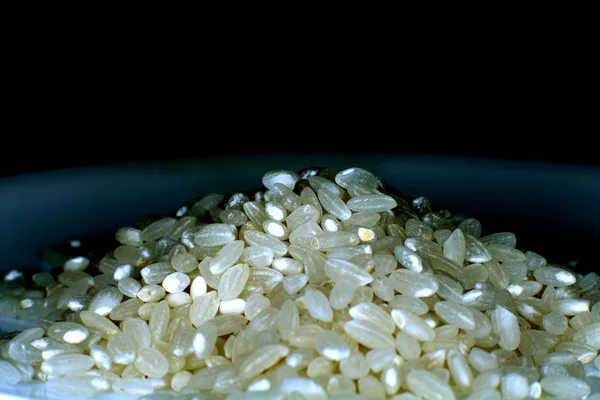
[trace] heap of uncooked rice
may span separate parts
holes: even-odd
[[[28,291],[8,277],[0,285],[0,312],[16,318],[39,318],[39,327],[0,339],[0,382],[14,384],[36,380],[46,381],[46,390],[64,395],[91,396],[107,390],[154,399],[184,398],[189,399],[389,399],[600,399],[600,275],[593,273],[582,275],[548,261],[535,252],[519,250],[513,232],[492,233],[483,237],[480,221],[434,209],[425,197],[409,202],[386,191],[381,180],[360,167],[343,170],[309,168],[299,173],[283,170],[269,171],[261,180],[266,189],[254,193],[210,194],[182,208],[173,216],[135,227],[124,227],[115,232],[119,245],[96,265],[83,256],[68,260],[58,277],[44,271],[33,276],[36,286]]]

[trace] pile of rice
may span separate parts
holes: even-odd
[[[44,271],[33,276],[35,287],[26,289],[9,276],[0,285],[0,312],[11,317],[39,318],[39,327],[0,339],[0,383],[46,381],[46,390],[62,395],[89,396],[108,391],[154,399],[384,399],[405,400],[430,399],[600,399],[600,275],[593,273],[582,275],[550,262],[536,252],[519,250],[513,232],[492,233],[483,237],[480,221],[433,209],[425,197],[410,202],[387,192],[381,180],[361,167],[343,170],[309,168],[299,173],[283,170],[269,171],[263,178],[264,192],[208,195],[180,209],[175,215],[136,227],[124,227],[115,232],[119,245],[96,265],[83,256],[68,260],[58,277]]]

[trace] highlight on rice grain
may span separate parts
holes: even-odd
[[[148,399],[292,399],[296,400],[347,399],[441,400],[464,399],[600,399],[600,276],[594,272],[584,275],[548,261],[540,254],[520,249],[512,232],[487,232],[478,220],[435,209],[427,198],[407,199],[387,190],[381,179],[358,167],[344,170],[309,168],[298,173],[285,170],[268,171],[262,179],[263,189],[251,193],[209,194],[190,202],[168,217],[148,219],[117,229],[115,248],[96,261],[83,255],[67,260],[59,271],[39,272],[27,281],[19,271],[11,271],[0,284],[0,312],[6,317],[37,322],[38,326],[0,338],[0,385],[44,380],[48,393],[81,397],[110,392]]]

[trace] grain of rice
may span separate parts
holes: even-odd
[[[395,270],[390,276],[390,282],[395,289],[402,294],[417,297],[428,297],[434,295],[440,287],[434,278],[418,272],[410,270]]]
[[[378,177],[358,167],[346,170],[311,168],[299,173],[274,169],[263,176],[264,192],[207,195],[179,209],[175,218],[150,219],[140,223],[140,228],[122,227],[115,236],[120,245],[95,264],[84,255],[66,260],[56,281],[48,272],[33,275],[34,287],[23,288],[18,271],[10,272],[0,284],[0,312],[12,318],[40,319],[41,329],[28,330],[14,337],[0,338],[0,382],[16,383],[39,379],[46,380],[49,393],[90,396],[108,390],[153,399],[171,398],[173,393],[153,391],[169,388],[187,398],[269,399],[386,398],[397,400],[433,399],[580,398],[596,391],[600,374],[600,278],[596,273],[577,274],[547,260],[537,253],[516,249],[516,235],[507,231],[481,237],[481,222],[434,208],[424,197],[411,202],[387,192]]]

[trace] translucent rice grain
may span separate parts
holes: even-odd
[[[217,254],[210,262],[209,267],[211,273],[215,275],[221,275],[231,267],[239,260],[243,253],[244,249],[244,242],[241,240],[235,240],[222,248]]]
[[[120,331],[118,327],[112,322],[107,318],[100,315],[96,313],[88,311],[82,311],[79,315],[84,325],[89,328],[94,328],[98,329],[101,333],[103,339],[107,340]]]
[[[342,360],[350,355],[350,348],[347,342],[343,338],[333,331],[324,331],[317,334],[315,338],[315,346],[321,355],[330,360],[338,361]]]
[[[66,261],[63,267],[64,271],[82,271],[86,270],[90,263],[90,260],[86,257],[81,256],[79,257],[75,257],[70,259]]]
[[[119,305],[122,299],[123,295],[116,287],[106,287],[96,294],[89,306],[88,311],[94,312],[100,315],[105,316],[109,314],[115,307]]]
[[[432,228],[428,225],[416,219],[410,219],[406,222],[405,227],[406,231],[409,237],[414,238],[421,238],[429,240],[434,240],[434,233]]]
[[[269,219],[281,222],[286,220],[288,214],[286,208],[282,204],[275,201],[270,201],[265,203],[265,213]]]
[[[342,375],[334,375],[329,378],[327,385],[327,391],[330,396],[355,396],[356,386],[353,380],[349,378]]]
[[[509,373],[502,378],[501,385],[501,391],[504,398],[515,399],[522,399],[528,396],[529,390],[527,378],[521,375],[514,373]]]
[[[518,347],[520,340],[520,331],[518,321],[515,315],[502,306],[497,305],[491,315],[492,326],[494,331],[499,337],[499,344],[501,348],[508,350],[513,350]]]
[[[210,323],[206,323],[199,327],[192,339],[192,348],[195,355],[197,357],[200,359],[204,359],[210,355],[215,347],[218,333],[216,327]]]
[[[97,345],[92,345],[90,348],[90,355],[94,360],[95,364],[99,369],[107,371],[111,369],[112,363],[111,357],[108,352],[105,348]]]
[[[282,393],[285,399],[292,399],[292,393],[301,393],[304,398],[308,400],[327,400],[327,395],[323,387],[313,380],[299,377],[295,377],[293,378],[284,378],[275,385],[275,391]]]
[[[464,282],[465,280],[464,272],[461,266],[443,256],[435,254],[428,254],[427,257],[431,263],[432,271],[439,272],[443,272],[449,275],[453,278],[459,282]]]
[[[559,300],[551,304],[551,309],[552,311],[559,314],[569,316],[573,316],[581,313],[588,312],[590,304],[589,300],[583,299],[566,299],[562,300]]]
[[[573,399],[584,398],[591,393],[591,387],[585,382],[576,378],[568,376],[553,376],[547,377],[541,379],[540,383],[544,392],[558,397],[573,398]]]
[[[324,294],[317,290],[307,290],[307,291],[304,297],[304,300],[306,308],[312,317],[320,321],[329,322],[333,320],[333,312],[330,304],[327,298]]]
[[[186,273],[190,273],[198,268],[198,262],[194,256],[187,253],[181,252],[176,254],[172,257],[170,262],[173,269],[179,272]]]
[[[443,247],[444,251],[444,256],[458,264],[460,266],[462,266],[466,254],[465,245],[465,237],[460,229],[456,229],[445,242]]]
[[[243,204],[243,208],[245,213],[252,223],[258,226],[262,226],[263,222],[269,219],[269,217],[266,212],[264,206],[258,202],[254,201],[250,201]]]
[[[251,294],[247,299],[245,305],[244,314],[247,319],[251,320],[262,312],[270,307],[271,303],[269,299],[259,294]]]
[[[423,341],[432,341],[435,337],[435,333],[431,327],[422,319],[416,315],[404,310],[398,309],[391,310],[391,317],[400,330],[417,339]]]
[[[170,316],[170,311],[168,303],[165,301],[160,301],[154,308],[151,315],[149,322],[149,327],[151,332],[152,342],[154,344],[158,341],[162,340],[165,334],[167,329]]]
[[[297,208],[287,217],[286,221],[287,229],[291,232],[295,230],[300,226],[310,222],[316,223],[319,221],[321,214],[318,208],[313,205],[309,204],[305,204]]]
[[[134,396],[141,396],[148,395],[154,392],[154,389],[146,380],[137,378],[128,378],[117,381],[112,385],[113,389],[116,393]]]
[[[249,379],[256,376],[276,364],[289,353],[289,349],[286,345],[279,344],[265,346],[259,349],[249,356],[240,366],[239,374],[242,379]]]
[[[160,284],[167,276],[175,271],[168,262],[159,262],[148,265],[141,270],[140,273],[146,284]]]
[[[198,327],[210,320],[215,316],[219,308],[220,299],[218,297],[216,291],[212,291],[193,299],[193,302],[189,310],[189,319],[195,327]]]
[[[398,392],[402,383],[402,375],[399,367],[395,365],[391,365],[382,372],[380,380],[387,395],[393,395]]]
[[[596,322],[586,326],[575,333],[573,337],[573,341],[578,342],[585,344],[597,350],[600,350],[600,322]]]
[[[340,369],[343,375],[352,379],[358,379],[367,375],[369,371],[369,365],[366,358],[362,353],[358,352],[351,352],[348,357],[340,361]]]
[[[500,244],[490,244],[486,246],[488,250],[494,259],[501,262],[512,262],[525,261],[526,259],[525,254],[516,249],[512,247]]]
[[[469,364],[476,370],[481,373],[497,369],[499,365],[497,360],[494,356],[482,349],[476,347],[471,350],[467,360]]]
[[[453,301],[441,301],[436,303],[434,307],[435,311],[444,321],[461,329],[466,330],[471,330],[475,328],[475,321],[472,312],[467,308]]]
[[[308,178],[308,182],[311,188],[317,191],[320,189],[325,189],[329,191],[339,197],[342,198],[346,197],[346,191],[341,187],[333,182],[332,176],[322,175],[318,176],[312,176]]]
[[[473,218],[467,218],[460,223],[458,227],[464,234],[468,234],[476,238],[480,238],[482,228],[481,223],[477,220]]]
[[[465,259],[470,262],[475,263],[480,263],[490,261],[492,257],[486,246],[476,238],[466,233],[465,238]]]
[[[173,375],[173,376],[171,380],[171,387],[175,392],[179,392],[181,391],[189,384],[192,373],[188,371],[180,371]]]
[[[354,213],[349,219],[345,221],[344,226],[358,226],[362,227],[371,228],[375,227],[378,222],[380,221],[381,217],[377,212],[360,212],[358,213]]]
[[[574,284],[576,280],[575,276],[571,273],[565,270],[559,268],[553,267],[540,267],[533,272],[535,279],[539,282],[545,285],[557,287],[561,287],[568,286]]]
[[[391,301],[394,297],[394,289],[391,284],[387,277],[376,278],[372,283],[371,286],[373,290],[375,296],[382,300],[387,302]]]
[[[161,286],[154,284],[148,285],[143,287],[138,291],[137,296],[140,300],[146,303],[153,302],[157,302],[164,298],[166,294],[165,289]]]
[[[158,350],[151,348],[145,348],[140,350],[137,358],[135,361],[136,368],[151,378],[161,378],[168,373],[168,361]]]
[[[236,240],[236,235],[232,231],[229,225],[220,223],[205,225],[196,235],[194,239],[195,242],[198,246],[207,247],[223,246]]]
[[[367,272],[371,273],[374,269],[375,263],[373,256],[370,254],[359,254],[352,257],[347,261],[349,261],[355,264]]]
[[[98,390],[91,386],[91,381],[85,377],[59,377],[46,382],[45,387],[46,391],[53,394],[67,396],[88,397],[93,396],[98,393]]]
[[[280,240],[286,240],[289,236],[289,231],[287,227],[280,222],[272,220],[268,220],[263,223],[263,228],[267,234],[269,234],[274,237]]]
[[[264,293],[270,293],[283,279],[283,275],[279,272],[271,268],[265,267],[255,267],[250,269],[250,277],[247,285],[257,285],[261,288]]]
[[[283,257],[287,252],[287,245],[281,241],[271,236],[261,232],[252,230],[253,231],[245,231],[244,238],[247,243],[254,246],[264,246],[268,247],[272,249],[275,257]]]
[[[354,167],[342,171],[338,173],[335,177],[335,182],[340,186],[347,189],[351,185],[359,185],[366,188],[371,189],[376,189],[379,185],[379,180],[370,172],[358,167]]]
[[[439,287],[437,283],[433,277],[417,272],[410,270],[395,270],[389,277],[391,283],[395,290],[396,290],[402,294],[415,297],[429,297],[436,293]]]
[[[466,390],[470,388],[472,384],[473,380],[473,374],[465,358],[462,353],[454,349],[450,349],[447,354],[447,360],[448,368],[454,383],[459,389]]]
[[[357,305],[361,303],[368,303],[373,301],[373,295],[374,295],[373,291],[370,287],[366,286],[356,287],[354,295],[350,303],[351,307]]]
[[[349,208],[353,211],[358,212],[382,212],[393,209],[397,206],[397,202],[391,197],[386,195],[380,195],[374,194],[372,195],[364,195],[356,196],[349,200],[347,204]]]
[[[197,276],[192,282],[190,289],[190,295],[193,299],[206,293],[207,291],[207,285],[205,279],[201,276]]]
[[[297,294],[301,289],[305,287],[309,279],[307,275],[303,274],[295,274],[297,275],[287,276],[283,278],[283,288],[288,294],[292,296]]]
[[[363,396],[374,399],[385,399],[385,391],[383,386],[381,382],[374,377],[370,375],[359,379],[358,382],[359,393]]]
[[[426,303],[422,300],[418,298],[410,296],[400,295],[396,295],[389,303],[390,308],[399,309],[404,311],[413,313],[417,315],[422,315],[428,312],[428,307]]]
[[[335,282],[343,280],[348,280],[352,282],[357,286],[363,286],[372,282],[373,278],[370,274],[351,262],[340,259],[328,259],[325,264],[325,272],[329,278]]]
[[[525,253],[526,255],[526,263],[528,270],[533,271],[537,270],[539,268],[546,266],[547,262],[545,258],[535,252],[529,251]]]
[[[315,192],[311,187],[306,187],[304,188],[303,188],[300,194],[300,198],[301,202],[303,205],[310,204],[316,207],[321,215],[322,211],[322,208],[319,200],[318,197]]]
[[[336,282],[330,294],[329,301],[333,309],[338,310],[343,309],[348,306],[354,295],[354,291],[356,286],[355,283],[349,280],[341,280]]]
[[[61,342],[73,344],[77,344],[83,342],[89,335],[89,330],[85,327],[77,323],[67,322],[59,322],[52,325],[47,331],[49,337]]]
[[[245,311],[246,302],[244,299],[236,298],[235,299],[223,301],[220,302],[219,310],[221,314],[225,315],[228,314],[241,314]]]
[[[218,292],[221,300],[232,300],[238,297],[243,290],[250,276],[250,267],[246,264],[237,264],[226,271],[220,280]]]
[[[447,229],[439,229],[434,232],[434,237],[436,242],[441,246],[443,246],[452,233],[453,232]]]
[[[182,292],[189,286],[190,280],[189,276],[183,273],[179,272],[175,272],[170,274],[163,280],[162,285],[166,292],[173,293],[178,293]]]
[[[524,281],[526,280],[517,282],[508,285],[506,289],[510,292],[513,298],[529,298],[533,297],[538,294],[541,290],[543,286],[539,282],[533,281]]]
[[[93,358],[86,355],[78,354],[67,354],[63,355],[59,355],[45,361],[41,365],[41,370],[47,374],[58,375],[75,375],[73,374],[84,372],[90,369],[94,366],[95,362]]]
[[[296,172],[280,169],[267,172],[263,177],[262,182],[263,185],[270,190],[273,190],[275,183],[282,184],[293,190],[297,181],[301,178]]]
[[[116,281],[120,281],[120,280],[131,276],[133,272],[133,266],[130,264],[125,264],[118,266],[115,270],[113,274],[113,279]]]
[[[489,319],[486,315],[479,311],[474,309],[471,309],[475,322],[475,329],[466,331],[469,335],[476,339],[482,339],[489,336],[492,330],[491,323]]]
[[[360,240],[357,234],[350,232],[340,231],[342,232],[331,232],[323,233],[315,235],[311,242],[311,246],[316,249],[322,250],[326,250],[338,247],[354,246],[359,244]]]
[[[289,211],[293,211],[301,205],[300,201],[300,197],[291,189],[285,185],[280,183],[274,183],[272,191],[274,196],[273,198],[280,203]]]
[[[4,360],[0,360],[0,383],[2,384],[15,385],[21,381],[21,374],[17,368],[7,361]]]
[[[402,266],[409,269],[420,273],[423,269],[422,258],[413,251],[406,247],[401,245],[397,245],[394,249],[394,254],[396,258]]]
[[[132,337],[135,343],[138,350],[150,347],[151,343],[151,334],[150,329],[147,323],[143,320],[139,318],[126,318],[123,323],[123,332],[127,334]]]
[[[330,376],[333,372],[334,366],[332,362],[326,358],[322,357],[315,357],[309,364],[307,368],[307,376],[310,378],[314,378],[322,376]]]
[[[142,232],[142,238],[145,240],[156,240],[166,235],[170,232],[177,222],[176,218],[163,218],[148,225]]]
[[[495,389],[500,388],[502,373],[501,371],[496,369],[485,372],[483,372],[474,379],[472,387],[474,391],[478,391],[486,389]]]
[[[142,245],[143,241],[142,236],[142,231],[131,227],[123,227],[116,231],[115,236],[116,240],[122,244],[127,245],[138,246]]]
[[[322,228],[324,232],[337,232],[342,230],[343,228],[342,224],[339,222],[337,218],[332,215],[328,214],[324,214],[321,220],[321,228]]]
[[[516,236],[511,232],[502,232],[488,235],[480,238],[482,242],[487,245],[498,244],[514,248],[516,245]]]
[[[339,219],[344,221],[350,219],[352,212],[346,203],[337,196],[327,189],[322,188],[317,191],[318,198],[323,208],[329,213]]]
[[[402,331],[396,333],[396,337],[395,344],[397,348],[399,353],[404,359],[409,360],[414,360],[418,359],[421,354],[421,347],[417,340],[412,336]]]
[[[313,240],[315,236],[323,233],[323,232],[319,225],[313,222],[309,222],[300,226],[292,232],[289,238],[289,242],[293,245],[303,249],[310,248],[312,245]],[[303,250],[306,252],[307,250]]]
[[[460,283],[453,279],[445,275],[440,274],[436,274],[435,278],[438,283],[439,288],[437,294],[440,297],[445,300],[450,300],[456,302],[462,302],[462,297],[464,290]]]
[[[120,332],[111,337],[107,345],[107,350],[110,355],[112,360],[117,364],[128,365],[134,362],[136,355],[136,346],[135,342],[131,336],[125,333]]]
[[[252,267],[266,267],[271,265],[273,261],[274,254],[272,249],[268,247],[262,246],[251,246],[244,249],[241,257],[241,261],[247,264]]]
[[[379,328],[370,322],[358,320],[354,320],[344,323],[344,331],[353,339],[365,346],[372,349],[381,348],[394,348],[394,342],[391,335],[383,333]]]
[[[414,370],[409,372],[406,378],[406,384],[411,391],[417,395],[423,397],[423,398],[445,400],[453,400],[456,398],[452,389],[448,384],[431,372],[420,370]]]
[[[295,260],[291,258],[274,258],[271,264],[273,268],[280,272],[284,275],[293,275],[301,273],[303,270],[303,264],[299,261]]]
[[[229,209],[220,212],[219,216],[222,222],[224,223],[233,225],[237,227],[241,226],[246,223],[248,219],[245,213],[239,210],[235,209]]]
[[[390,314],[378,306],[372,303],[361,303],[349,309],[349,314],[353,319],[358,320],[367,321],[380,328],[381,331],[390,334],[394,333],[395,327],[394,322]]]
[[[293,300],[286,300],[277,315],[276,320],[276,324],[278,331],[280,335],[284,340],[288,340],[295,330],[300,326],[299,313],[297,306]]]

